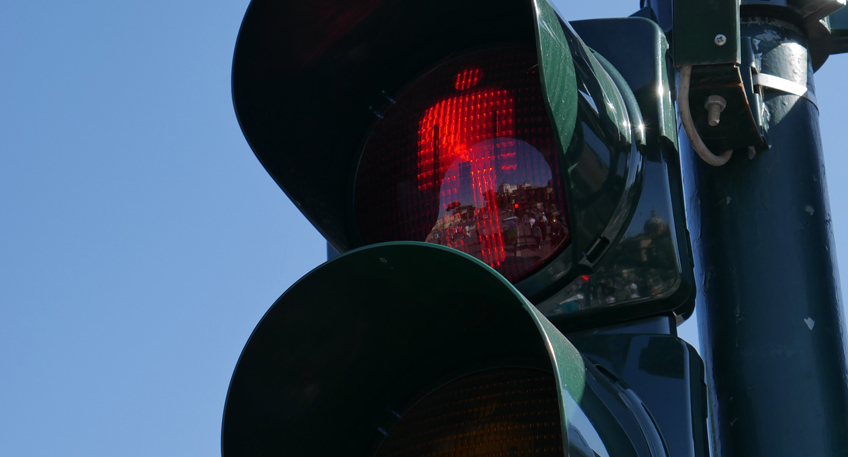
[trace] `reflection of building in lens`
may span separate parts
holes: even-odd
[[[494,189],[487,189],[482,196],[475,199],[475,203],[463,205],[460,201],[442,202],[443,210],[424,241],[442,244],[460,249],[475,256],[487,245],[486,238],[497,232],[503,244],[505,256],[512,257],[540,258],[543,253],[525,251],[534,246],[537,252],[540,247],[533,235],[533,226],[540,226],[542,244],[541,249],[546,253],[556,248],[569,238],[568,226],[564,221],[556,200],[553,186],[549,180],[548,185],[536,186],[525,183],[521,184],[501,183]],[[467,235],[473,238],[469,240],[456,236],[458,224],[468,226]],[[479,202],[483,203],[481,208]]]
[[[643,227],[645,235],[650,238],[656,238],[663,234],[668,230],[668,226],[665,221],[658,217],[655,208],[652,212],[652,215],[645,223]]]
[[[678,280],[677,267],[674,246],[668,224],[654,209],[643,225],[643,233],[634,236],[624,237],[607,253],[597,266],[594,274],[577,278],[561,293],[562,299],[553,311],[543,310],[550,314],[563,313],[579,309],[607,306],[659,295],[670,291]]]

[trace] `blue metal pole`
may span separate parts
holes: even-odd
[[[702,353],[707,368],[713,453],[717,456],[848,456],[848,390],[844,330],[840,313],[841,301],[819,128],[818,110],[811,99],[768,88],[764,92],[769,150],[754,154],[738,149],[726,166],[712,167],[699,160],[681,134],[688,216],[696,260],[699,295],[697,307]],[[774,19],[742,17],[742,37],[752,37],[756,53],[762,55],[762,72],[814,89],[813,74],[804,33],[793,24]]]

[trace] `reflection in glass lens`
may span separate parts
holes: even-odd
[[[446,62],[411,85],[384,114],[373,130],[363,152],[357,175],[354,200],[360,230],[365,243],[400,240],[426,241],[455,248],[477,257],[514,281],[531,272],[568,243],[569,233],[555,144],[540,86],[535,51],[531,49],[509,48],[480,51]]]

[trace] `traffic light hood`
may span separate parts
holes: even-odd
[[[222,439],[223,456],[264,455],[371,455],[387,436],[398,436],[403,421],[415,416],[416,406],[458,379],[475,380],[476,374],[507,373],[511,380],[499,386],[487,398],[484,385],[466,386],[467,393],[452,391],[461,400],[452,415],[441,417],[436,423],[448,429],[454,415],[469,413],[475,423],[492,425],[491,429],[459,424],[456,434],[438,432],[428,446],[440,440],[444,447],[461,447],[462,439],[477,446],[490,438],[495,446],[538,448],[543,437],[534,431],[540,417],[556,428],[545,436],[544,446],[561,446],[576,457],[596,455],[587,449],[588,444],[608,447],[608,455],[650,455],[633,450],[647,447],[646,441],[659,439],[645,434],[632,413],[617,419],[606,408],[626,408],[626,397],[578,353],[568,340],[504,278],[475,258],[448,248],[423,243],[401,242],[375,245],[355,250],[322,265],[293,285],[269,310],[251,335],[233,374],[225,406]],[[536,373],[534,384],[548,394],[540,396],[522,389],[511,403],[497,394],[527,380],[523,373]],[[562,442],[550,442],[551,433],[557,436]]]
[[[536,22],[549,21],[538,28],[546,31],[542,45],[567,48],[560,23],[546,0],[477,2],[444,0],[417,2],[393,0],[359,0],[342,2],[327,0],[286,2],[255,0],[249,6],[238,37],[233,64],[233,99],[240,125],[250,145],[271,176],[327,240],[340,252],[363,245],[351,225],[350,195],[364,137],[397,90],[455,52],[483,47],[498,43],[537,43]],[[567,146],[575,125],[577,89],[569,53],[553,52],[566,60],[541,61],[555,66],[557,93],[552,101],[561,141]]]
[[[224,455],[362,455],[379,435],[377,428],[388,430],[395,419],[390,410],[402,415],[425,392],[466,373],[506,366],[534,369],[556,374],[556,382],[579,403],[585,385],[583,359],[565,338],[502,277],[474,258],[443,247],[420,243],[392,243],[355,250],[317,268],[290,288],[266,314],[247,343],[233,377],[226,405],[223,431]]]

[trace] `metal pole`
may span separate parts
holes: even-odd
[[[724,167],[711,167],[696,157],[683,137],[682,145],[689,223],[696,260],[699,295],[697,306],[702,352],[706,365],[709,390],[711,437],[714,456],[848,456],[848,391],[844,331],[840,313],[841,301],[816,106],[811,100],[774,89],[765,89],[769,150],[754,155],[739,149]],[[754,38],[755,52],[762,55],[762,72],[814,88],[805,37],[799,28],[783,21],[761,18],[742,18],[742,36]]]

